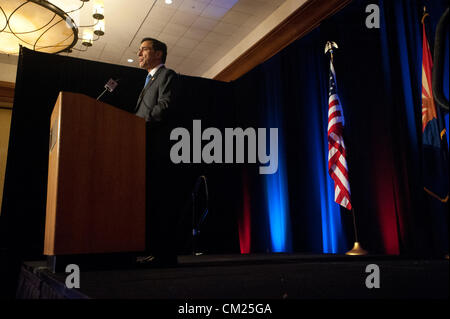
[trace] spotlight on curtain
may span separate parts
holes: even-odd
[[[79,20],[80,13],[85,4],[88,0],[82,0],[78,3],[73,0],[53,0],[49,1],[43,0],[2,0],[0,3],[0,53],[9,54],[18,54],[21,46],[37,51],[50,53],[69,52],[73,49],[81,51],[85,51],[97,40],[105,33],[104,18],[104,9],[102,4],[95,2],[93,5],[92,24],[88,25],[78,25],[75,21]],[[74,47],[80,39],[83,49],[75,49]],[[76,8],[72,7],[76,4]]]

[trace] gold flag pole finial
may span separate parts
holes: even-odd
[[[335,42],[332,41],[328,41],[325,46],[325,53],[326,55],[330,51],[331,61],[333,61],[333,55],[335,47],[337,50],[338,46]]]
[[[424,24],[424,21],[427,16],[429,16],[429,15],[426,10],[426,8],[424,5],[423,12],[423,16],[421,20],[421,23]]]

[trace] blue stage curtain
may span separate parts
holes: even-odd
[[[429,13],[430,39],[434,39],[434,29],[447,4],[444,0],[428,1],[364,1],[354,1],[304,37],[294,42],[275,56],[234,82],[236,94],[246,94],[246,98],[237,99],[237,109],[247,108],[239,114],[258,127],[279,127],[279,169],[275,176],[258,176],[255,170],[254,179],[261,181],[261,188],[249,192],[260,199],[262,206],[252,205],[252,251],[296,251],[318,253],[343,253],[350,249],[354,239],[352,214],[334,203],[334,185],[327,171],[327,146],[328,78],[329,58],[323,53],[326,41],[337,41],[339,48],[335,54],[335,66],[339,93],[346,122],[344,137],[348,153],[347,159],[359,240],[370,253],[428,255],[443,252],[447,243],[436,238],[448,238],[443,226],[438,230],[424,198],[421,164],[421,20],[424,3]],[[380,7],[380,28],[368,29],[365,24],[367,5],[374,3]],[[447,216],[441,214],[438,218],[441,225],[448,225]],[[274,227],[285,231],[273,232]]]

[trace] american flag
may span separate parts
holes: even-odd
[[[342,107],[337,93],[337,89],[334,66],[331,60],[330,62],[329,93],[328,129],[328,167],[329,173],[335,184],[335,202],[348,209],[351,210],[350,189],[348,178],[348,171],[346,159],[346,150],[343,137],[344,121],[344,117]]]

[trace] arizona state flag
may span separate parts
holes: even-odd
[[[424,170],[424,190],[432,197],[442,203],[448,203],[448,157],[446,143],[445,127],[443,124],[439,109],[437,109],[434,100],[432,90],[432,70],[433,64],[430,50],[426,34],[425,23],[423,23],[423,45],[422,68],[422,131]]]

